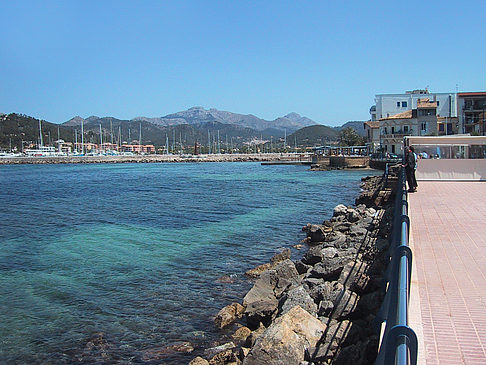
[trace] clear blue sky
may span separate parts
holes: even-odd
[[[431,91],[441,92],[462,91],[486,90],[486,30],[485,25],[486,1],[306,1],[0,1],[0,113],[19,112],[60,124],[76,115],[86,117],[93,115],[130,119],[137,116],[156,117],[183,110],[196,105],[258,116],[270,120],[294,111],[323,124],[338,125],[350,120],[365,120],[370,117],[368,111],[377,93],[398,93],[428,86]]]

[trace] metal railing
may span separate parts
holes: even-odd
[[[408,245],[410,224],[408,213],[408,207],[405,172],[402,166],[397,184],[397,193],[395,203],[394,218],[389,253],[390,260],[385,275],[386,292],[383,304],[376,318],[376,324],[381,327],[382,322],[386,322],[375,365],[381,365],[395,364],[400,365],[417,365],[417,338],[415,333],[408,325],[408,310],[412,262],[412,252]]]

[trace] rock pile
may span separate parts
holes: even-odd
[[[375,360],[378,344],[378,332],[372,327],[372,322],[383,300],[382,276],[386,265],[386,253],[391,218],[390,199],[381,199],[378,207],[370,197],[380,195],[375,192],[384,189],[381,178],[366,178],[364,184],[363,199],[358,198],[356,202],[367,201],[369,205],[359,204],[353,208],[338,204],[334,209],[332,218],[320,224],[309,224],[303,227],[309,249],[301,259],[295,262],[291,261],[289,250],[275,256],[269,264],[265,264],[247,273],[256,281],[244,298],[242,305],[234,303],[222,309],[214,321],[221,328],[232,323],[242,322],[230,341],[216,348],[206,350],[205,355],[209,360],[198,357],[189,364],[241,364],[245,365],[262,364],[294,364],[298,365],[325,364],[371,364]]]

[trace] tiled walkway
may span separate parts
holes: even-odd
[[[419,338],[419,364],[486,364],[486,182],[419,182],[418,192],[409,195],[411,226],[411,245],[414,256],[414,271],[412,275],[412,285],[410,319],[410,325],[416,331]]]

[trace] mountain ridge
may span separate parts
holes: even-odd
[[[225,124],[231,124],[251,128],[261,132],[270,129],[275,129],[291,133],[303,127],[320,124],[307,117],[300,116],[298,113],[292,112],[286,115],[275,119],[271,121],[260,118],[252,114],[242,114],[219,110],[214,108],[206,109],[200,106],[196,106],[183,111],[173,113],[160,117],[150,117],[140,116],[129,120],[132,121],[142,121],[151,123],[160,126],[167,126],[185,124],[195,124],[216,121]],[[111,118],[109,117],[103,117],[91,116],[85,119],[79,116],[75,116],[61,125],[74,126],[80,125],[82,121],[92,122],[100,119]]]

